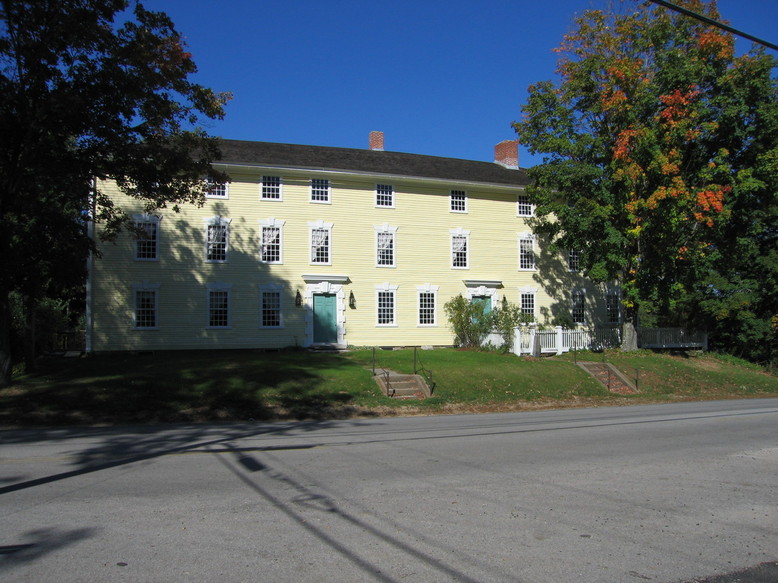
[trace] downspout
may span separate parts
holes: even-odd
[[[90,354],[93,349],[93,299],[92,282],[94,267],[94,251],[90,248],[87,259],[87,275],[85,291],[85,353]],[[96,201],[96,178],[92,178],[92,188],[89,199],[89,207],[87,227],[87,234],[89,239],[94,242],[95,231]]]

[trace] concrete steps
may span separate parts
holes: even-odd
[[[424,378],[420,375],[414,375],[402,374],[386,369],[381,369],[376,371],[374,378],[385,395],[395,398],[416,398],[423,399],[431,396],[431,392]]]
[[[577,364],[606,387],[611,392],[619,394],[636,394],[638,391],[634,384],[612,365],[608,363],[598,362],[578,362]]]

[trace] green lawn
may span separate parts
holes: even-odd
[[[374,351],[367,349],[338,354],[297,351],[268,352],[250,351],[184,351],[93,356],[86,358],[51,358],[42,360],[36,372],[19,376],[12,387],[0,391],[0,425],[135,423],[162,422],[239,421],[280,418],[326,418],[371,415],[510,410],[583,405],[590,406],[676,400],[778,396],[778,379],[757,367],[710,354],[699,356],[674,356],[646,351],[568,354],[561,357],[534,359],[494,353],[449,349],[417,352],[417,367],[431,373],[435,388],[432,398],[424,400],[399,400],[382,396],[372,377]],[[600,360],[604,359],[619,367],[626,376],[638,382],[640,393],[628,396],[612,394],[573,363],[574,359]],[[399,372],[414,372],[414,350],[375,350],[376,365]]]

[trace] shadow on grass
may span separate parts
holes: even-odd
[[[0,425],[39,425],[230,421],[347,417],[354,414],[357,408],[349,408],[353,400],[354,365],[338,354],[310,354],[293,351],[286,352],[220,351],[175,351],[151,353],[102,355],[76,359],[50,358],[43,360],[34,374],[22,376],[11,388],[0,391]]]

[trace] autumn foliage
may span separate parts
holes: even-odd
[[[711,272],[725,280],[741,276],[723,250],[737,241],[750,252],[775,241],[775,167],[778,127],[774,60],[759,49],[737,57],[732,35],[703,22],[648,3],[622,1],[609,12],[591,9],[576,19],[576,28],[564,37],[558,49],[557,80],[531,85],[522,120],[514,124],[522,142],[534,153],[544,154],[544,163],[529,170],[535,184],[529,193],[538,207],[534,230],[550,239],[559,249],[579,249],[588,275],[597,280],[621,282],[627,316],[634,320],[640,310],[665,323],[686,323],[710,319],[707,302],[725,287],[708,279]],[[763,232],[745,243],[732,232],[746,213],[753,214],[758,206]],[[720,19],[715,2],[687,0],[679,4],[715,20]],[[761,308],[768,323],[778,307],[765,305]]]

